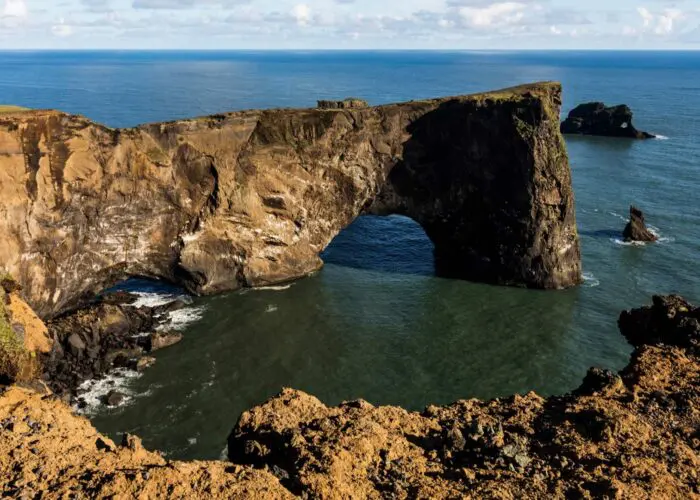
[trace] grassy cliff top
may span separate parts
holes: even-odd
[[[28,108],[19,106],[9,105],[4,105],[0,104],[0,113],[7,113],[18,112],[27,111],[30,109]]]

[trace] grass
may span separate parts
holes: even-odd
[[[36,376],[38,366],[35,354],[26,350],[22,341],[17,335],[12,327],[9,313],[6,304],[8,293],[4,287],[0,285],[0,383],[12,383],[30,380]],[[6,274],[0,273],[0,282],[15,282]]]
[[[7,113],[18,112],[27,111],[30,109],[28,108],[19,106],[9,105],[1,105],[0,103],[0,113]]]

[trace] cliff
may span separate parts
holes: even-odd
[[[72,308],[113,282],[134,275],[160,278],[181,284],[197,295],[267,285],[305,276],[322,266],[319,256],[335,235],[362,213],[405,214],[420,223],[434,244],[440,273],[453,277],[540,288],[561,288],[579,284],[581,269],[569,164],[558,121],[562,89],[557,83],[541,83],[496,92],[366,108],[245,111],[119,130],[107,128],[82,117],[54,111],[7,112],[0,117],[0,265],[20,281],[25,298],[43,318]]]
[[[121,447],[96,432],[84,418],[73,415],[66,405],[48,396],[18,388],[0,389],[0,490],[13,497],[33,497],[40,492],[51,497],[206,498],[497,498],[554,498],[691,499],[700,497],[700,310],[679,297],[655,297],[653,305],[621,314],[619,324],[621,332],[635,348],[628,366],[618,374],[598,369],[590,370],[581,387],[570,395],[543,398],[533,393],[488,401],[467,400],[441,407],[431,406],[419,413],[395,407],[376,407],[362,400],[329,407],[310,395],[288,389],[266,403],[243,414],[228,440],[230,462],[175,462],[143,449],[138,439],[127,435]]]

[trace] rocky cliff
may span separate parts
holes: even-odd
[[[580,257],[568,160],[558,121],[561,89],[558,83],[541,83],[491,93],[364,108],[245,111],[119,130],[98,125],[85,118],[54,111],[11,112],[0,115],[0,266],[17,278],[29,303],[45,318],[71,308],[104,287],[131,275],[160,278],[184,285],[194,293],[203,294],[286,281],[309,274],[322,265],[319,255],[335,235],[362,213],[405,214],[420,223],[433,242],[440,271],[448,276],[541,288],[562,288],[580,283]]]
[[[137,438],[126,436],[121,447],[96,431],[86,419],[73,415],[67,406],[50,396],[15,387],[0,390],[0,490],[10,497],[181,498],[545,498],[697,499],[700,491],[700,310],[679,297],[654,297],[653,305],[621,314],[618,326],[635,350],[628,366],[619,374],[592,368],[579,389],[572,394],[545,399],[533,393],[488,401],[466,400],[442,407],[431,406],[419,413],[395,407],[376,407],[362,400],[329,407],[310,395],[288,389],[266,403],[243,414],[228,440],[229,462],[176,462],[142,449]]]

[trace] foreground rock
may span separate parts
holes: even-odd
[[[579,389],[567,396],[544,399],[533,393],[490,401],[468,400],[442,407],[432,406],[419,414],[394,407],[375,407],[362,400],[330,408],[311,396],[291,389],[242,415],[228,442],[230,458],[239,465],[221,462],[170,462],[143,449],[138,439],[128,435],[120,447],[94,430],[86,419],[74,416],[66,405],[52,397],[13,387],[0,394],[0,491],[11,497],[49,497],[226,498],[349,498],[558,498],[691,499],[700,497],[700,310],[678,296],[654,297],[652,306],[623,313],[618,321],[623,334],[635,348],[629,365],[619,374],[592,368]]]
[[[159,454],[146,451],[137,438],[128,436],[120,446],[97,432],[86,419],[74,415],[68,406],[52,398],[19,388],[12,388],[0,396],[0,491],[8,498],[157,498],[285,499],[293,497],[272,474],[222,462],[179,462],[166,460]]]
[[[322,265],[319,255],[337,234],[362,213],[403,214],[419,222],[433,242],[442,273],[454,277],[540,288],[563,288],[581,283],[581,265],[569,163],[559,128],[561,86],[555,83],[542,83],[483,94],[362,108],[245,111],[119,130],[98,125],[85,118],[50,110],[3,114],[0,123],[0,231],[0,263],[24,285],[23,295],[42,317],[54,317],[117,281],[132,275],[161,278],[183,285],[198,295],[244,287],[263,286],[308,275]]]
[[[654,306],[624,313],[619,321],[623,333],[637,348],[628,367],[619,374],[593,368],[578,391],[568,396],[543,399],[534,393],[491,401],[467,400],[444,407],[430,407],[420,414],[394,407],[375,407],[363,400],[329,408],[313,397],[291,389],[243,415],[229,438],[229,456],[234,462],[251,464],[275,472],[292,492],[313,498],[649,498],[700,498],[700,311],[679,297],[654,297]]]
[[[579,105],[570,112],[567,118],[561,125],[561,133],[566,134],[575,134],[644,139],[654,138],[654,135],[637,130],[632,123],[633,114],[630,108],[625,105],[606,107],[604,103],[593,102]]]
[[[630,210],[630,220],[624,230],[623,235],[625,241],[630,242],[634,241],[641,242],[653,242],[658,240],[658,237],[647,228],[645,222],[645,218],[641,210],[631,205]]]

